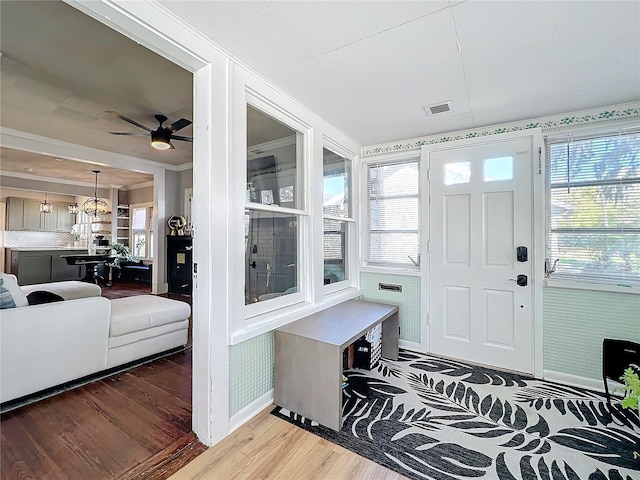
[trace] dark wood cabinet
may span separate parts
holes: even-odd
[[[192,294],[192,237],[188,236],[167,235],[167,251],[168,289],[170,293]]]

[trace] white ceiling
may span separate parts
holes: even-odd
[[[161,1],[162,4],[231,53],[364,146],[373,144],[640,100],[640,1],[322,1]],[[428,118],[423,106],[452,100],[453,112]]]
[[[362,145],[366,145],[640,100],[640,1],[381,1],[161,1],[161,4]],[[62,2],[1,1],[1,126],[175,166],[192,161],[191,143],[175,141],[176,150],[156,152],[144,137],[112,136],[109,131],[144,132],[103,112],[109,108],[153,128],[156,113],[166,114],[170,123],[182,117],[192,119],[192,75]],[[453,112],[428,117],[423,106],[452,100]],[[178,132],[183,135],[192,136],[191,126]]]

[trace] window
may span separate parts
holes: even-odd
[[[324,281],[325,285],[341,282],[349,279],[349,261],[348,257],[349,233],[354,223],[352,216],[351,193],[352,161],[326,148],[323,148],[323,212],[324,216],[323,225]]]
[[[414,267],[418,267],[419,241],[419,168],[417,159],[412,159],[407,161],[369,164],[367,168],[367,227],[368,231],[365,241],[365,260],[368,265]]]
[[[142,259],[153,259],[153,253],[152,248],[153,242],[153,232],[151,228],[152,222],[152,217],[153,207],[132,207],[130,223],[132,247],[132,256]]]
[[[557,270],[552,277],[636,287],[640,287],[640,132],[634,131],[579,137],[547,140],[548,220],[548,253],[551,260],[558,259]]]
[[[300,259],[300,225],[302,216],[307,214],[304,210],[303,167],[304,135],[249,104],[247,110],[247,153],[245,219],[245,305],[266,301],[300,292],[301,265]]]

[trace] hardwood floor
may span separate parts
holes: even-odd
[[[243,480],[289,479],[304,480],[407,480],[403,476],[354,453],[280,419],[270,414],[272,405],[215,446],[208,449],[173,475],[169,480],[220,480],[224,479]]]
[[[165,478],[206,449],[191,431],[191,378],[192,364],[191,349],[178,353],[8,412],[0,416],[0,479],[5,480],[53,479],[58,480],[97,480],[101,479],[154,480]],[[149,287],[134,285],[114,285],[113,289],[103,289],[103,295],[109,298],[150,293]]]

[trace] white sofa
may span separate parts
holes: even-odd
[[[94,296],[38,305],[25,306],[0,310],[0,404],[98,372],[187,344],[190,307],[187,303],[151,295],[141,295],[111,300],[100,296]],[[46,290],[47,284],[42,284],[38,290]]]

